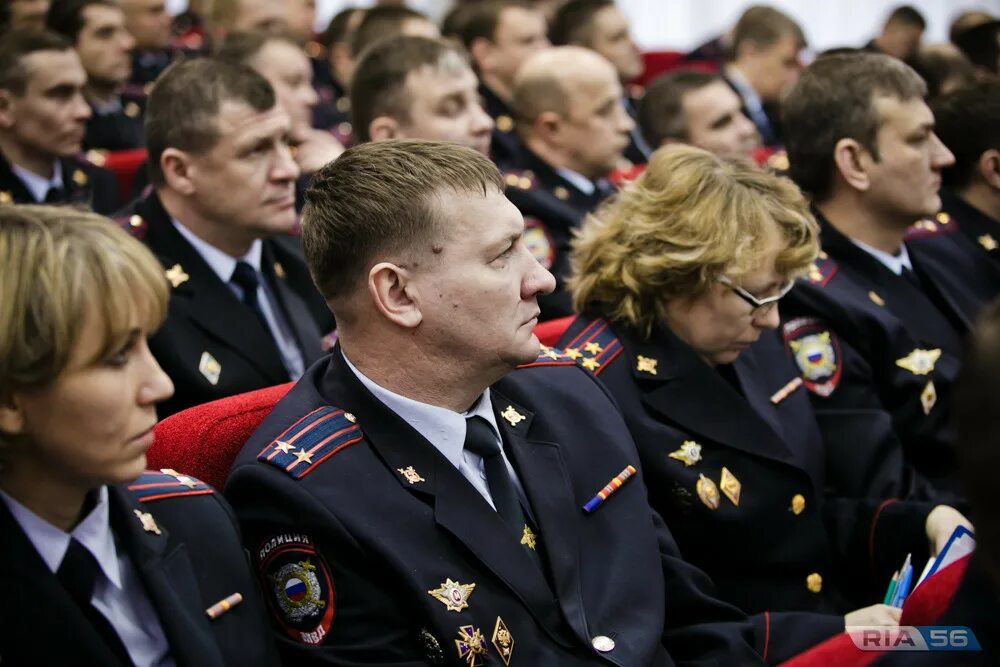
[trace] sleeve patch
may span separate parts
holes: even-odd
[[[346,447],[361,441],[363,434],[353,415],[340,409],[324,405],[304,416],[283,432],[262,450],[258,456],[258,461],[275,466],[296,479],[301,479],[310,473],[321,463]]]
[[[802,375],[803,381],[808,390],[819,396],[826,397],[830,396],[838,385],[842,374],[842,359],[839,342],[835,334],[821,321],[813,318],[798,318],[789,321],[783,327],[783,336],[786,345]]]
[[[335,615],[335,594],[332,577],[325,561],[317,551],[311,539],[307,535],[285,533],[273,536],[260,545],[257,554],[257,570],[271,614],[283,631],[295,641],[309,645],[321,645],[327,636]]]

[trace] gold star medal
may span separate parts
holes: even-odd
[[[697,442],[688,440],[683,442],[681,447],[667,455],[671,458],[683,462],[686,468],[692,466],[702,460],[701,449],[701,445]]]
[[[514,644],[514,640],[503,620],[498,615],[492,637],[492,643],[503,661],[505,665],[509,665]]]
[[[157,535],[161,535],[161,531],[150,513],[138,510],[134,510],[135,515],[141,523],[143,529],[147,532],[153,533]]]
[[[697,494],[702,501],[709,509],[714,510],[718,508],[720,503],[720,498],[719,491],[715,483],[710,479],[701,474],[696,485],[696,490]]]
[[[537,538],[535,534],[528,525],[524,525],[522,537],[519,543],[530,548],[528,549],[536,550]]]
[[[910,354],[903,358],[896,361],[896,365],[918,376],[927,375],[933,371],[936,363],[941,355],[941,349],[933,349],[925,350],[917,348],[913,350]]]
[[[447,577],[445,582],[441,584],[439,588],[426,592],[445,605],[448,611],[460,612],[469,606],[468,602],[471,595],[476,586],[476,583],[468,584],[462,584]]]
[[[190,276],[185,272],[180,264],[174,264],[171,268],[165,271],[165,276],[174,289],[178,287],[189,280]]]
[[[720,481],[720,486],[722,491],[726,496],[735,506],[739,506],[739,502],[741,494],[741,484],[737,478],[725,467],[723,466]]]

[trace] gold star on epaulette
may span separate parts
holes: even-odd
[[[814,262],[809,268],[808,273],[809,280],[813,282],[820,282],[823,280],[823,276],[818,267]]]
[[[998,243],[994,237],[990,234],[985,234],[977,238],[979,243],[985,250],[989,251],[993,251],[998,247]]]
[[[294,453],[296,459],[296,463],[306,462],[307,463],[312,463],[312,455],[307,452],[303,449],[300,449]]]
[[[281,441],[275,441],[275,450],[279,451],[282,453],[288,453],[294,447],[289,443]]]
[[[950,224],[951,220],[951,216],[946,212],[943,211],[938,213],[935,217],[938,223],[943,224],[941,225],[946,225]]]
[[[599,354],[604,350],[598,343],[594,342],[590,342],[584,345],[584,351],[593,355]]]
[[[591,357],[583,359],[580,363],[586,369],[590,371],[595,371],[601,364]]]
[[[583,356],[581,352],[576,348],[566,348],[564,352],[565,356],[566,356],[575,361],[577,359]]]

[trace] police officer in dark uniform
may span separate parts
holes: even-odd
[[[802,195],[790,183],[738,162],[729,162],[697,149],[677,146],[655,152],[644,175],[582,230],[574,247],[573,296],[581,312],[560,341],[562,352],[601,380],[614,398],[638,447],[653,507],[665,518],[686,558],[712,576],[725,600],[755,614],[758,648],[769,662],[780,662],[850,625],[890,625],[898,622],[898,611],[879,604],[886,582],[910,550],[916,563],[925,562],[927,537],[942,546],[961,515],[944,506],[928,519],[931,504],[826,497],[826,452],[805,391],[774,330],[779,326],[777,302],[818,250],[815,228]]]
[[[1000,159],[1000,136],[997,132],[993,120],[1000,109],[1000,83],[984,82],[972,87],[961,89],[933,100],[931,106],[936,119],[935,131],[955,157],[955,163],[943,170],[942,213],[955,222],[958,229],[971,244],[967,247],[978,253],[985,253],[996,262],[1000,261],[1000,185],[997,175],[997,163]]]
[[[322,53],[311,58],[313,66],[313,83],[319,99],[313,113],[313,127],[328,130],[346,146],[353,145],[355,139],[350,116],[351,108],[348,87],[352,62],[350,45],[353,34],[365,11],[355,7],[348,7],[334,15],[327,27],[319,36],[317,42],[322,49]]]
[[[704,575],[678,560],[672,538],[649,508],[630,437],[606,394],[566,359],[550,350],[538,358],[536,295],[555,284],[521,243],[522,217],[502,195],[500,174],[483,155],[453,144],[409,140],[358,145],[319,172],[309,192],[304,229],[308,263],[338,316],[340,340],[332,355],[312,367],[266,419],[237,458],[226,486],[269,601],[283,658],[296,664],[392,663],[466,665],[666,665],[687,663],[756,664],[759,660],[746,641],[743,614],[711,598]],[[387,185],[360,194],[363,182]],[[434,196],[433,214],[419,204]]]
[[[294,206],[294,184],[299,172],[286,143],[290,117],[277,104],[273,89],[258,73],[243,65],[198,58],[171,68],[158,82],[151,94],[146,126],[153,193],[116,216],[123,227],[144,241],[161,260],[173,291],[167,320],[150,341],[151,349],[177,386],[176,396],[160,406],[161,416],[210,400],[296,379],[321,353],[321,338],[334,324],[294,247],[297,219]]]
[[[514,108],[524,148],[519,168],[505,170],[506,194],[526,218],[525,242],[539,261],[556,275],[557,287],[553,294],[540,297],[543,321],[572,313],[568,295],[562,290],[563,278],[568,272],[568,250],[573,231],[587,213],[616,190],[606,178],[620,160],[634,124],[621,105],[621,88],[615,71],[603,58],[582,47],[556,47],[536,54],[526,61],[519,72],[513,95]]]
[[[165,3],[159,0],[122,0],[121,5],[125,13],[126,27],[136,42],[132,54],[132,68],[128,86],[137,94],[148,92],[148,88],[159,76],[183,51],[173,46],[171,30],[172,19],[167,11]]]
[[[783,310],[785,338],[814,400],[828,442],[861,442],[852,436],[873,430],[894,431],[902,443],[905,460],[942,490],[954,490],[955,461],[948,408],[962,340],[981,305],[997,292],[996,268],[985,258],[964,253],[951,237],[954,225],[947,220],[920,220],[938,211],[940,173],[954,158],[933,132],[933,116],[922,100],[925,88],[918,75],[899,61],[880,54],[856,53],[822,57],[807,68],[785,103],[791,177],[812,197],[821,227],[822,253],[815,269],[792,291]],[[868,466],[887,459],[885,452],[856,452],[847,488],[855,494],[882,494],[880,488],[866,489],[867,480],[879,477]],[[847,109],[863,109],[865,113],[845,113]]]
[[[197,666],[251,665],[265,667],[278,664],[268,633],[263,603],[247,564],[232,511],[219,494],[196,479],[171,470],[142,473],[156,420],[155,404],[169,396],[173,386],[149,352],[145,338],[165,314],[168,295],[159,265],[149,252],[101,216],[69,208],[10,206],[0,208],[0,290],[0,341],[0,393],[4,398],[0,411],[0,577],[0,655],[8,665]]]
[[[117,184],[111,173],[95,165],[80,155],[84,126],[91,113],[82,93],[86,75],[72,46],[63,38],[50,32],[13,30],[5,35],[0,48],[0,82],[4,120],[0,132],[0,204],[21,203],[69,203],[87,206],[100,213],[110,213],[120,205]],[[51,99],[51,91],[64,88],[69,92],[55,100]]]

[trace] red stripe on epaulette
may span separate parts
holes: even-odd
[[[598,318],[585,327],[565,348],[564,353],[571,358],[581,367],[594,375],[598,375],[623,352],[621,343],[614,334],[606,320]]]
[[[136,239],[141,241],[145,238],[148,228],[148,224],[139,214],[130,214],[132,215],[118,217],[114,218],[115,222],[123,229]]]
[[[312,411],[295,422],[264,448],[258,455],[258,461],[275,466],[296,479],[304,478],[321,463],[348,446],[361,441],[363,434],[353,415],[340,409],[329,406],[323,406]],[[304,462],[307,467],[300,467]]]
[[[556,361],[556,360],[547,359],[545,360],[538,360],[517,366],[517,369],[521,369],[545,366],[570,366],[575,365],[575,362],[568,360],[563,361],[563,360]]]
[[[180,491],[176,492],[140,497],[137,499],[141,502],[147,502],[170,498],[213,494],[215,490],[209,489],[200,490]]]
[[[520,365],[516,368],[520,369],[538,366],[550,366],[573,365],[573,360],[567,357],[562,351],[557,348],[541,345],[540,352],[535,361]]]
[[[812,264],[806,277],[810,283],[817,285],[824,288],[836,274],[840,268],[835,261],[828,257],[821,257]]]
[[[214,489],[200,480],[188,475],[181,474],[171,469],[164,469],[164,471],[147,471],[126,488],[141,502],[147,502],[167,498],[211,494],[216,493]]]
[[[957,230],[959,226],[957,222],[946,213],[941,212],[933,219],[922,219],[907,228],[904,237],[904,241],[911,241],[934,236],[939,236],[952,233]]]

